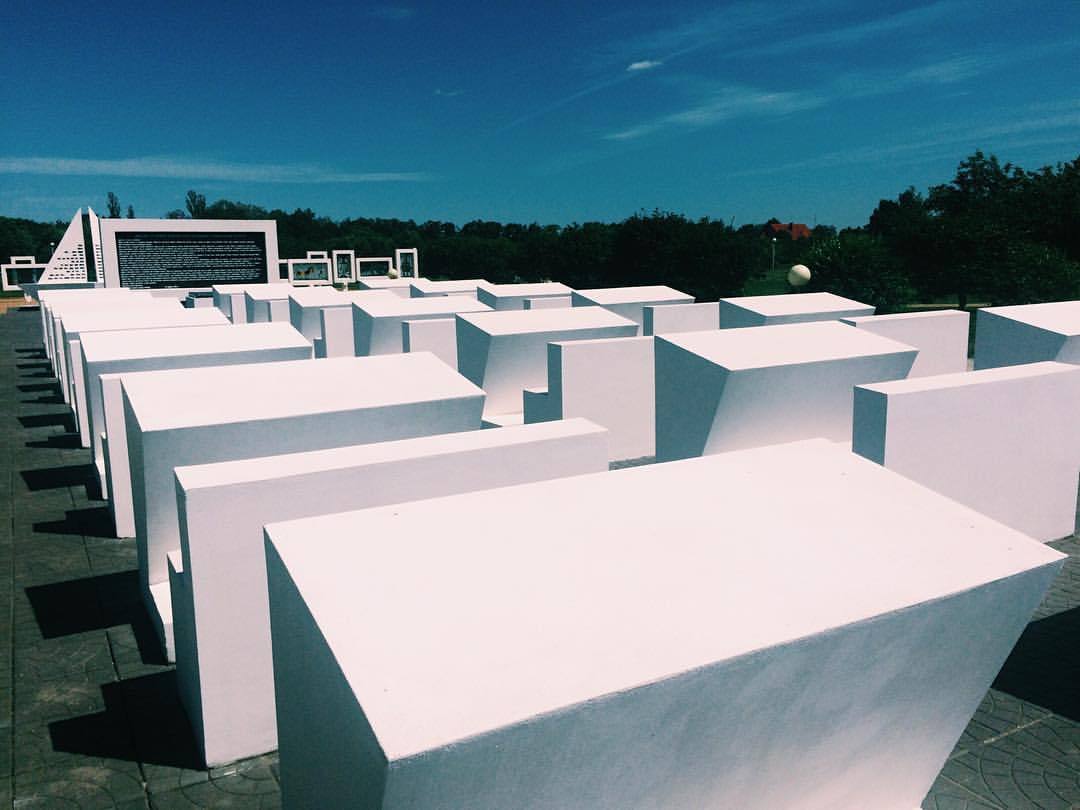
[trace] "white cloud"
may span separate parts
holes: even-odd
[[[662,61],[650,60],[643,60],[633,62],[626,68],[627,72],[634,72],[648,70],[662,65]]]
[[[345,183],[418,182],[431,179],[427,174],[419,172],[345,172],[312,165],[254,164],[201,161],[170,157],[142,157],[119,159],[92,159],[49,157],[0,157],[0,174],[19,174],[172,178],[228,181],[278,183]]]

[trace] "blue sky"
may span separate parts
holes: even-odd
[[[558,223],[618,219],[655,208],[743,223],[769,219],[843,225],[863,225],[879,199],[951,179],[958,162],[977,148],[1030,169],[1080,156],[1080,2],[782,3],[621,2],[291,3],[7,2],[0,7],[0,214],[38,219],[67,218],[80,204],[102,209],[109,190],[144,217],[182,206],[186,190],[272,207],[309,207],[334,219],[353,216]]]

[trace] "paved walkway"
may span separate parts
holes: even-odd
[[[178,701],[173,671],[160,658],[137,594],[133,542],[113,540],[107,507],[95,497],[88,452],[78,448],[71,435],[71,420],[40,347],[37,310],[0,314],[0,395],[3,450],[0,495],[0,691],[0,805],[20,808],[279,808],[276,756],[270,755],[212,771],[200,769],[192,735]],[[923,806],[929,810],[1080,808],[1080,542],[1072,538],[1054,544],[1073,556],[958,745]]]

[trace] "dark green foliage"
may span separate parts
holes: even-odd
[[[40,223],[25,219],[0,217],[0,263],[8,263],[10,256],[23,255],[33,256],[40,262],[46,262],[51,256],[50,244],[58,243],[68,224],[63,222]]]
[[[913,296],[913,291],[899,261],[889,252],[878,238],[855,230],[846,230],[837,236],[813,241],[805,260],[811,268],[811,279],[806,291],[826,291],[875,306],[879,314],[901,311]]]

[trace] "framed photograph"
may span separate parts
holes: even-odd
[[[295,259],[289,260],[289,280],[291,284],[298,286],[323,285],[331,284],[331,267],[329,258],[318,258],[314,259]]]
[[[355,262],[356,270],[355,279],[365,276],[383,276],[388,275],[390,271],[394,266],[394,261],[392,257],[356,257]]]
[[[279,279],[288,281],[289,277],[289,260],[280,260],[278,263],[278,275]]]
[[[408,249],[399,249],[395,250],[395,265],[401,278],[414,278],[419,277],[419,272],[418,249],[414,248]]]
[[[334,272],[333,281],[336,283],[347,283],[355,280],[356,272],[355,251],[351,250],[333,250],[332,257]]]

